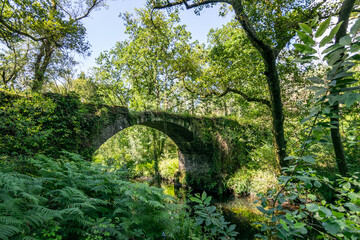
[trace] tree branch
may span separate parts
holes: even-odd
[[[198,2],[190,4],[188,2],[190,1],[184,0],[177,0],[179,1],[171,2],[169,0],[167,4],[155,5],[154,4],[154,9],[163,9],[168,8],[179,5],[184,4],[187,9],[189,9],[201,6],[212,3],[230,3],[229,0],[202,0]]]
[[[88,9],[85,14],[75,19],[74,18],[74,22],[78,21],[89,16],[90,13],[99,5],[104,1],[102,0],[93,0],[92,4],[91,5]]]
[[[305,17],[306,20],[304,21],[311,19],[316,12],[322,5],[328,1],[329,0],[323,0],[317,4],[312,8],[310,9],[308,13],[305,13],[300,9],[301,14]],[[294,37],[295,33],[294,33],[286,39],[283,44],[278,45],[275,47],[276,51],[276,57],[280,52],[290,40]],[[296,30],[299,28],[299,24],[297,24],[291,28],[294,30]]]
[[[5,22],[7,21],[4,21],[4,19],[0,17],[0,24],[2,25],[6,28],[12,32],[28,37],[34,41],[38,42],[39,41],[45,40],[48,37],[36,38],[25,32],[23,32],[14,28],[10,25]]]
[[[213,90],[200,97],[205,98],[214,95],[218,97],[222,97],[228,94],[229,93],[233,93],[237,94],[241,96],[247,101],[252,102],[256,102],[261,103],[265,105],[270,108],[271,108],[271,104],[269,100],[259,98],[251,97],[248,96],[248,95],[241,91],[236,89],[230,88],[228,87],[221,93],[218,92]],[[184,85],[185,89],[191,93],[201,95],[194,91],[191,89],[185,84]]]
[[[230,4],[231,4],[235,12],[235,18],[238,20],[245,31],[250,40],[253,44],[256,49],[262,54],[265,59],[267,57],[263,54],[266,54],[269,52],[273,51],[273,49],[263,41],[259,38],[254,28],[250,22],[249,21],[248,17],[245,12],[242,4],[242,0],[231,0]]]

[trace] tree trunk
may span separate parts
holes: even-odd
[[[339,172],[342,176],[347,176],[349,171],[346,160],[345,153],[341,139],[340,130],[339,118],[330,118],[331,124],[334,128],[331,128],[331,136],[337,164]],[[339,15],[338,19],[338,23],[343,22],[340,28],[335,37],[336,44],[338,43],[342,37],[346,36],[348,24],[351,12],[355,3],[355,0],[345,0],[342,5]],[[333,113],[339,116],[339,102],[331,107]],[[333,89],[330,94],[337,94]]]
[[[262,56],[265,66],[265,73],[267,81],[270,97],[272,116],[272,128],[274,139],[275,156],[277,161],[281,167],[287,167],[289,163],[284,160],[286,156],[286,144],[284,132],[284,123],[283,106],[281,98],[281,94],[280,81],[278,74],[276,62],[277,56],[276,50],[267,44],[259,38],[256,32],[245,13],[242,5],[242,1],[237,1],[232,3],[232,5],[236,14],[236,18],[239,22],[245,31],[249,39],[252,44],[259,52]]]
[[[53,49],[51,49],[50,45],[46,43],[43,43],[40,48],[40,52],[37,56],[36,61],[34,65],[34,78],[31,90],[35,92],[39,92],[42,88],[45,82],[45,73],[50,63],[53,51]]]
[[[160,187],[161,185],[161,178],[159,170],[159,160],[160,156],[158,147],[157,146],[157,142],[160,141],[157,134],[156,135],[156,130],[153,129],[152,131],[153,143],[153,148],[154,166],[154,174],[155,182],[156,186]]]
[[[276,159],[281,167],[288,167],[288,162],[284,160],[286,156],[286,143],[284,133],[284,123],[283,106],[281,98],[280,80],[278,74],[276,63],[276,56],[274,50],[268,52],[264,52],[263,55],[265,66],[265,73],[269,90],[270,96],[272,115],[272,128],[274,139],[274,143]]]

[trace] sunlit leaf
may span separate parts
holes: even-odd
[[[329,18],[325,20],[319,27],[319,28],[315,34],[315,36],[316,38],[321,37],[329,26],[330,24],[331,18]]]
[[[299,23],[300,28],[305,32],[309,34],[312,34],[312,30],[311,27],[306,24],[302,23]]]

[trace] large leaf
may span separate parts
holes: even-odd
[[[324,60],[326,60],[330,66],[331,66],[342,58],[343,54],[345,51],[344,47],[329,53],[328,54],[324,56]]]
[[[346,107],[350,107],[352,105],[357,101],[358,95],[359,94],[354,93],[352,94],[351,94],[346,98],[345,103]]]
[[[311,212],[317,212],[319,210],[319,206],[317,204],[311,203],[310,204],[306,204],[306,209]]]
[[[320,26],[316,33],[315,32],[315,36],[316,38],[321,37],[329,26],[330,24],[331,18],[329,18],[323,22]]]
[[[325,53],[331,52],[343,47],[343,46],[338,43],[335,44],[330,46],[325,49],[322,53],[323,54],[327,54]]]
[[[299,25],[303,32],[304,31],[305,33],[312,34],[312,30],[311,27],[306,24],[302,23],[299,23]]]
[[[301,31],[297,31],[297,33],[299,37],[306,45],[310,45],[311,46],[315,44],[315,41],[307,34]]]
[[[351,28],[350,31],[351,34],[354,35],[360,30],[360,17]]]
[[[339,233],[340,229],[340,227],[337,222],[329,221],[325,222],[322,223],[322,224],[326,231],[330,233],[335,235],[335,234]]]
[[[322,47],[331,41],[334,37],[338,31],[342,23],[343,22],[341,22],[337,24],[331,31],[329,35],[322,39],[319,46]]]
[[[300,52],[304,54],[315,54],[317,51],[311,47],[307,45],[301,44],[294,44],[294,47]]]
[[[341,46],[342,45],[343,46],[350,45],[352,41],[352,39],[349,35],[345,35],[347,36],[342,37],[339,42]]]
[[[300,158],[302,160],[311,164],[314,164],[315,162],[315,160],[313,156],[304,156]]]

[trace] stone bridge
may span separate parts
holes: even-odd
[[[23,112],[32,124],[39,122],[40,130],[43,141],[36,144],[31,144],[24,140],[24,144],[33,152],[48,154],[58,156],[57,151],[66,150],[72,152],[77,152],[85,156],[91,156],[103,143],[120,131],[131,126],[141,125],[153,128],[162,132],[172,139],[179,149],[179,168],[184,183],[191,186],[216,191],[222,191],[224,185],[223,180],[247,162],[249,136],[254,135],[250,125],[241,125],[236,121],[224,118],[201,117],[154,111],[134,112],[125,107],[96,104],[84,104],[75,96],[64,96],[52,93],[44,94],[45,98],[20,96],[8,94],[0,91],[0,104],[7,107],[22,104],[27,107],[31,106],[30,102],[34,102],[34,109]],[[8,147],[13,147],[10,142]],[[22,141],[21,137],[18,141]]]
[[[183,183],[194,187],[217,191],[222,191],[223,186],[222,181],[227,176],[243,165],[247,161],[248,153],[247,144],[248,140],[245,132],[249,130],[248,126],[241,125],[236,121],[225,118],[219,118],[201,117],[153,111],[134,112],[125,107],[111,106],[103,106],[93,117],[99,118],[98,125],[90,134],[91,138],[90,145],[94,150],[98,148],[110,138],[120,131],[126,128],[137,125],[141,125],[153,128],[162,132],[172,139],[179,149],[179,169],[183,177]]]
[[[211,142],[203,138],[204,123],[207,119],[193,117],[189,117],[163,112],[148,111],[142,112],[130,112],[127,108],[121,107],[114,107],[116,117],[113,121],[105,123],[93,136],[92,146],[96,149],[98,148],[110,138],[120,131],[126,128],[137,125],[141,125],[153,128],[162,132],[172,139],[179,149],[179,171],[185,171],[189,173],[202,174],[207,173],[213,164],[213,156],[214,150]]]

